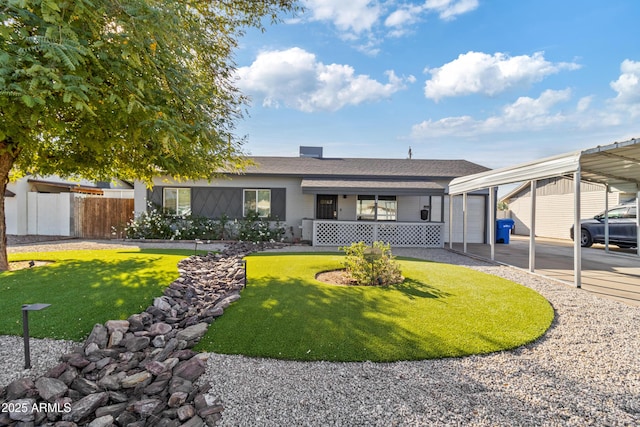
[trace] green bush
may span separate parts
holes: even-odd
[[[363,242],[353,243],[351,246],[339,248],[346,253],[346,259],[344,265],[347,271],[354,280],[360,285],[385,285],[401,283],[403,280],[399,265],[393,256],[390,249],[390,245],[380,241],[374,241],[372,247]]]
[[[275,219],[275,223],[272,227],[273,220],[269,218],[260,218],[257,212],[253,211],[248,213],[246,217],[239,223],[238,239],[242,241],[247,241],[256,243],[269,242],[276,242],[281,241],[284,237],[285,229],[281,225],[279,220]]]
[[[240,221],[231,221],[228,216],[223,215],[217,220],[189,215],[182,216],[165,213],[151,205],[148,210],[129,222],[124,230],[124,237],[131,239],[203,240],[233,240],[237,239],[255,243],[281,241],[284,237],[285,230],[277,219],[273,226],[271,220],[264,218],[259,218],[257,213],[253,212]]]

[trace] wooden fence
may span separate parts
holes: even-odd
[[[75,236],[80,238],[95,239],[100,239],[123,238],[124,227],[134,216],[134,199],[123,199],[96,197],[76,197],[74,201],[74,220]]]

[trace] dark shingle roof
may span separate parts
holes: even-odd
[[[449,179],[481,172],[488,171],[489,168],[464,160],[433,160],[411,159],[343,158],[277,157],[249,157],[257,164],[246,169],[245,174],[250,175],[282,175],[306,177],[340,177],[354,179],[361,178],[378,178],[393,179],[406,178],[410,179],[427,178],[440,178]]]

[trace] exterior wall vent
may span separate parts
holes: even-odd
[[[323,147],[301,146],[300,147],[300,151],[299,149],[300,157],[305,157],[316,158],[320,159],[323,158]]]

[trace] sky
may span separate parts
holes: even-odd
[[[241,39],[235,56],[238,87],[251,99],[245,118],[238,123],[237,134],[246,137],[245,154],[260,156],[299,156],[299,146],[322,146],[326,157],[407,158],[410,150],[414,159],[463,159],[494,169],[640,136],[640,0],[300,0],[306,11],[293,16],[282,15],[282,22],[267,27],[265,32],[251,30]]]

